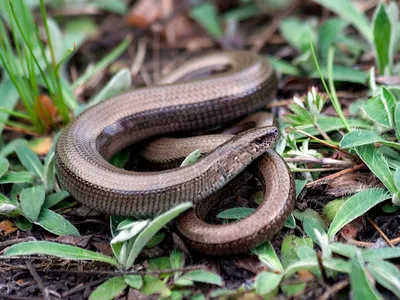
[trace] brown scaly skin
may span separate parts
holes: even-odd
[[[63,186],[81,203],[96,210],[109,214],[125,216],[153,214],[165,211],[177,204],[188,201],[201,205],[201,201],[226,184],[268,149],[278,136],[276,127],[264,127],[247,131],[234,137],[211,152],[192,166],[171,170],[149,173],[128,171],[116,168],[107,162],[111,156],[128,145],[142,141],[151,137],[177,133],[191,134],[196,131],[223,125],[264,107],[273,97],[276,91],[276,78],[270,66],[264,58],[252,53],[239,51],[217,53],[188,62],[166,77],[160,82],[166,85],[140,89],[112,98],[89,109],[77,118],[63,130],[56,148],[56,166],[57,174]],[[271,170],[265,183],[269,188],[270,181],[285,188],[273,190],[270,200],[261,205],[257,211],[244,220],[252,224],[263,222],[263,216],[275,216],[255,232],[243,236],[232,237],[232,232],[227,227],[223,227],[206,241],[200,241],[199,250],[206,252],[231,253],[230,248],[236,247],[243,251],[276,233],[291,210],[294,202],[294,186],[290,173],[279,156],[271,154],[269,162],[262,167]],[[170,84],[199,70],[228,64],[231,68],[224,73],[204,79]],[[190,222],[182,222],[192,226]]]

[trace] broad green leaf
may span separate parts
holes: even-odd
[[[306,234],[311,238],[313,242],[318,244],[318,240],[317,238],[314,230],[318,230],[321,234],[326,232],[325,231],[324,226],[321,225],[321,223],[320,218],[314,218],[314,217],[310,215],[311,216],[305,216],[303,219],[303,228]]]
[[[271,243],[268,241],[253,249],[252,250],[253,253],[257,255],[261,262],[265,264],[268,268],[276,273],[283,273],[284,271],[282,264],[275,252],[275,251]]]
[[[378,67],[380,74],[384,75],[387,68],[391,74],[393,55],[393,38],[394,36],[392,32],[393,31],[391,22],[385,8],[385,6],[382,2],[376,9],[373,17],[372,24],[373,37],[375,54]]]
[[[399,258],[400,256],[400,248],[398,247],[383,247],[385,248],[369,249],[365,250],[363,253],[363,257],[365,261],[383,260],[386,259]]]
[[[0,150],[0,156],[5,157],[6,157],[15,152],[15,148],[19,145],[21,144],[25,144],[28,142],[25,140],[21,139],[17,138],[19,139],[14,139],[5,145]]]
[[[356,300],[375,299],[383,299],[374,287],[369,277],[363,260],[359,252],[356,256],[351,259],[351,267],[350,280],[352,291],[352,298]]]
[[[333,81],[338,82],[350,82],[354,83],[365,84],[367,80],[367,75],[365,72],[352,68],[338,65],[334,65],[333,68],[332,73],[332,77]],[[323,66],[321,68],[321,73],[324,79],[329,79],[330,74],[329,73],[327,68]],[[314,71],[310,73],[309,77],[312,78],[320,78],[320,75],[318,71]]]
[[[38,221],[34,223],[40,226],[52,233],[56,235],[71,235],[78,236],[80,235],[78,231],[75,226],[74,226],[67,220],[62,216],[49,209],[43,208],[40,213]]]
[[[149,241],[146,245],[146,248],[150,248],[154,247],[160,243],[165,239],[166,235],[164,232],[157,232]]]
[[[396,187],[399,192],[400,190],[400,168],[399,168],[397,169],[396,170],[396,171],[394,175],[394,182]]]
[[[390,125],[389,118],[386,111],[380,95],[379,95],[370,99],[364,104],[362,105],[361,109],[365,114],[365,115],[373,121],[385,127],[390,128]]]
[[[293,215],[291,213],[288,218],[285,220],[284,227],[292,229],[295,229],[296,227],[296,221]]]
[[[223,219],[237,220],[242,219],[248,216],[256,210],[254,208],[242,207],[236,207],[234,208],[228,209],[223,211],[217,215],[218,218]]]
[[[328,223],[331,223],[334,218],[335,218],[337,214],[340,210],[342,206],[345,202],[347,200],[343,199],[336,199],[329,202],[324,206],[323,210],[323,214]]]
[[[200,4],[192,8],[189,13],[190,17],[194,19],[198,23],[215,39],[222,37],[223,33],[221,26],[219,22],[219,17],[217,9],[215,5],[212,1],[205,1]]]
[[[49,208],[59,203],[69,196],[69,194],[67,191],[63,190],[59,191],[61,192],[57,192],[46,196],[44,204],[43,203],[43,208]]]
[[[363,214],[376,205],[390,198],[390,194],[386,191],[382,189],[376,188],[370,188],[354,195],[347,200],[343,205],[331,224],[328,231],[329,240],[333,240],[335,235],[342,227]]]
[[[340,119],[336,117],[333,117],[321,116],[318,121],[318,124],[321,129],[326,133],[342,129],[344,128],[344,126]],[[349,126],[353,127],[364,128],[371,128],[371,124],[357,119],[347,119]],[[321,134],[320,133],[314,126],[303,130],[309,134],[317,136]],[[297,138],[303,137],[305,136],[301,134],[296,132],[294,136]]]
[[[340,147],[344,149],[346,149],[354,147],[359,146],[376,143],[377,142],[382,142],[386,141],[375,131],[365,130],[354,130],[354,131],[347,133],[342,139],[340,143]]]
[[[131,287],[137,290],[139,290],[142,286],[143,282],[142,277],[141,275],[125,275],[124,278],[125,282]]]
[[[182,278],[198,282],[200,282],[222,286],[222,280],[220,276],[216,274],[209,271],[203,270],[194,270],[185,274],[180,278]]]
[[[89,298],[89,300],[110,300],[114,299],[118,296],[125,290],[128,285],[125,281],[123,277],[114,277],[109,279],[96,288],[92,293]]]
[[[376,148],[372,145],[365,145],[354,148],[359,156],[368,167],[382,182],[391,193],[396,193],[396,187],[395,187],[393,175],[389,167],[387,159],[383,156],[382,151],[378,148]]]
[[[346,134],[342,139],[340,143],[340,147],[345,149],[360,146],[378,143],[384,144],[395,149],[400,150],[400,143],[391,142],[387,141],[380,136],[377,132],[368,130],[355,130]]]
[[[144,279],[143,289],[142,287],[142,292],[146,295],[160,294],[161,297],[165,298],[170,296],[171,292],[164,282],[155,277],[151,275],[146,275],[142,278]]]
[[[299,246],[296,252],[300,260],[306,260],[315,258],[317,254],[316,254],[315,250],[311,247],[307,245],[301,245],[303,246]]]
[[[389,290],[399,298],[400,298],[400,271],[396,266],[391,263],[384,261],[375,260],[369,263],[367,267],[369,271],[374,278],[379,284],[383,286]]]
[[[285,273],[284,278],[287,278],[296,273],[300,271],[308,270],[313,272],[320,271],[320,267],[318,262],[316,258],[312,259],[304,260],[297,261],[291,264],[285,269]],[[322,259],[324,267],[330,270],[336,271],[349,274],[351,271],[351,267],[350,262],[339,259],[330,258],[332,259]]]
[[[103,10],[109,11],[118,14],[125,15],[127,12],[128,7],[126,2],[122,0],[113,1],[103,0],[95,0],[97,1],[92,1],[92,4],[97,7]]]
[[[41,186],[34,186],[34,187],[23,189],[20,195],[20,202],[22,210],[24,214],[30,221],[35,222],[37,221],[43,204],[45,200],[45,189]]]
[[[262,272],[257,275],[256,279],[255,284],[256,293],[259,295],[264,295],[269,293],[277,289],[284,275],[280,274],[276,274],[269,272]]]
[[[176,269],[182,268],[183,267],[185,262],[184,260],[184,256],[183,252],[177,250],[173,250],[170,255],[169,261],[170,259],[170,264],[171,268]]]
[[[282,20],[280,26],[280,31],[284,39],[293,47],[301,53],[305,53],[309,49],[309,45],[310,41],[315,42],[316,35],[314,30],[309,23],[299,19],[295,17],[290,17]]]
[[[300,194],[301,192],[304,188],[307,182],[307,180],[301,180],[297,179],[295,180],[296,192],[296,199]]]
[[[7,79],[8,80],[3,80],[0,84],[0,107],[4,109],[12,111],[17,103],[19,97],[18,93],[13,84],[11,80]],[[6,121],[10,117],[8,116],[10,115],[3,111],[0,111],[0,120]],[[0,135],[1,137],[4,127],[0,122]],[[0,155],[4,155],[0,151]]]
[[[3,157],[0,156],[0,178],[8,171],[9,167],[9,163],[7,159]]]
[[[394,111],[396,103],[393,95],[390,91],[384,87],[382,87],[381,92],[381,98],[386,114],[387,114],[390,128],[394,128],[394,120],[393,122],[394,115]]]
[[[297,237],[293,235],[290,235],[286,236],[282,243],[281,250],[281,261],[283,266],[286,267],[299,259],[296,252],[299,247],[304,245],[312,247],[313,243],[311,239],[309,238],[303,238]]]
[[[238,8],[233,8],[224,13],[221,18],[226,22],[227,21],[233,20],[237,22],[238,22],[249,19],[249,18],[254,17],[260,15],[260,10],[255,3],[250,2],[246,5],[236,7]]]
[[[143,248],[156,233],[164,226],[173,219],[186,210],[192,207],[194,204],[187,202],[178,205],[154,219],[137,237],[125,265],[128,269],[132,266],[138,255]]]
[[[98,94],[88,101],[87,105],[85,105],[83,110],[95,105],[103,101],[112,97],[120,94],[128,90],[131,86],[132,81],[130,71],[125,68],[119,71],[118,73],[114,75],[106,85]]]
[[[267,56],[269,62],[272,66],[275,71],[282,74],[296,76],[301,76],[302,74],[301,70],[297,67],[295,66],[291,63],[280,58],[275,57],[271,56]]]
[[[320,55],[322,59],[322,63],[326,62],[328,50],[329,48],[335,41],[340,34],[341,31],[347,26],[347,22],[341,19],[337,18],[331,18],[326,21],[319,27],[318,34],[318,48]]]
[[[169,256],[159,256],[154,258],[148,259],[149,270],[164,270],[169,269],[171,268]]]
[[[126,241],[134,237],[140,233],[149,223],[148,219],[143,221],[139,221],[131,223],[133,225],[126,229],[124,229],[119,233],[112,239],[111,244],[122,242]]]
[[[400,102],[397,102],[395,108],[394,113],[394,117],[395,129],[397,140],[400,141]]]
[[[39,178],[42,179],[44,178],[44,169],[42,164],[40,160],[35,153],[26,146],[24,145],[18,145],[15,149],[17,155],[20,161],[25,168]]]
[[[372,43],[372,35],[367,17],[363,13],[357,9],[351,1],[345,0],[337,0],[333,1],[329,0],[312,0],[315,2],[334,12],[341,18],[351,23],[364,37],[368,42]]]
[[[92,251],[69,245],[66,245],[52,242],[42,241],[34,241],[30,242],[26,242],[17,244],[10,247],[4,252],[4,256],[17,256],[24,255],[22,256],[40,254],[54,256],[65,259],[76,260],[88,260],[104,262],[112,265],[117,266],[118,265],[115,259]]]

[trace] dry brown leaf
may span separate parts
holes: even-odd
[[[43,138],[38,138],[31,142],[30,143],[30,149],[34,152],[39,155],[46,155],[49,151],[51,147],[53,142],[53,138],[51,137],[45,137]]]
[[[58,115],[58,111],[52,100],[48,95],[42,94],[36,100],[35,106],[35,110],[45,125],[47,129],[50,129],[56,120]]]
[[[14,232],[18,229],[15,225],[15,224],[8,220],[5,220],[0,222],[0,232],[4,235],[8,235]]]
[[[126,17],[126,23],[132,26],[142,29],[147,28],[161,17],[162,9],[159,1],[155,0],[140,0],[131,10]]]

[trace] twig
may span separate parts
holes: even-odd
[[[327,284],[329,279],[328,278],[327,273],[326,275],[326,270],[323,264],[322,260],[322,256],[321,252],[317,252],[319,253],[316,253],[318,265],[319,265],[319,268],[321,272],[324,283]]]
[[[26,297],[10,295],[4,293],[0,293],[0,299],[20,300],[43,300],[43,298],[39,297]]]
[[[344,174],[350,173],[360,169],[365,166],[364,163],[362,163],[360,164],[355,166],[338,172],[324,177],[308,183],[306,185],[307,188],[309,188],[318,184],[331,180],[340,176]]]
[[[368,220],[372,225],[378,232],[387,243],[392,247],[394,247],[394,246],[386,235],[372,220],[368,217],[367,218]]]
[[[334,295],[341,290],[349,285],[349,281],[347,280],[343,280],[336,283],[330,287],[328,287],[326,291],[317,299],[320,300],[327,300],[332,297],[334,298]]]
[[[30,261],[26,261],[25,263],[29,270],[32,276],[38,285],[40,289],[42,292],[43,298],[46,300],[51,300],[49,291],[45,286],[43,283],[43,282],[38,274]],[[58,296],[60,296],[59,294]]]
[[[107,279],[103,278],[92,282],[87,285],[83,284],[82,283],[75,287],[65,292],[61,295],[63,299],[66,298],[71,295],[84,290],[86,289],[88,285],[90,286],[94,286],[100,284],[106,280]]]
[[[330,167],[332,168],[310,168],[312,169],[306,168],[291,168],[291,171],[294,172],[326,172],[333,171],[342,170],[342,168],[334,167]]]
[[[37,240],[33,237],[28,237],[26,238],[15,239],[4,241],[5,242],[0,242],[0,249],[2,249],[9,246],[20,243],[29,241],[33,241]]]
[[[146,55],[147,47],[147,43],[146,39],[143,38],[138,40],[137,52],[133,63],[130,70],[132,76],[134,76],[138,73],[142,66]]]
[[[339,166],[345,168],[352,167],[353,163],[349,161],[338,160],[329,158],[324,158],[320,159],[313,157],[305,157],[297,156],[299,157],[288,158],[284,158],[286,162],[291,163],[302,163],[306,164],[307,163],[320,164],[323,166],[329,165],[332,166]]]

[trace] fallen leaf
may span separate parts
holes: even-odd
[[[14,232],[18,229],[12,222],[8,220],[5,220],[0,222],[0,232],[4,233],[2,234],[4,235],[8,235]]]
[[[72,245],[81,247],[86,248],[88,245],[92,237],[91,235],[81,236],[64,235],[56,238],[55,241],[59,242],[60,243]]]
[[[147,28],[156,21],[160,18],[162,12],[162,8],[159,1],[155,0],[140,0],[131,10],[126,17],[126,24],[142,29]]]
[[[53,138],[51,137],[44,137],[42,138],[36,138],[29,143],[30,147],[30,149],[34,152],[39,155],[46,155],[49,151],[51,147],[53,142]]]

